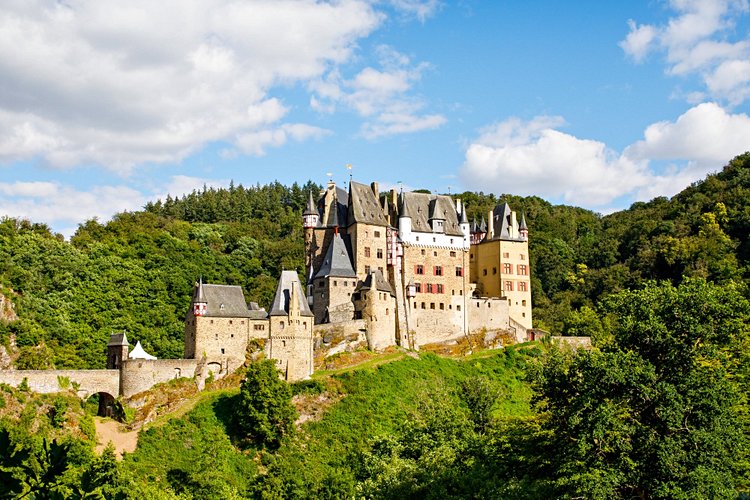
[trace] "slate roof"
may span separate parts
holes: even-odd
[[[401,216],[411,217],[412,223],[412,231],[417,232],[424,232],[433,233],[432,227],[429,221],[438,212],[445,219],[444,228],[445,234],[455,236],[463,236],[459,223],[457,213],[453,201],[450,196],[444,195],[436,195],[424,193],[405,192],[401,194]]]
[[[355,223],[363,223],[387,227],[388,223],[382,208],[370,186],[351,181],[350,186],[347,226]]]
[[[337,233],[333,238],[328,247],[326,255],[320,268],[314,278],[319,278],[328,276],[343,277],[357,277],[353,268],[348,250],[341,236]]]
[[[511,210],[507,203],[498,204],[493,211],[495,238],[511,238],[510,228]]]
[[[125,332],[120,333],[115,333],[111,334],[109,341],[107,346],[125,346],[129,345],[126,336]]]
[[[348,206],[348,193],[343,189],[337,186],[335,188],[335,201],[331,202],[336,204],[336,210],[329,210],[327,220],[323,220],[326,213],[325,203],[327,190],[323,192],[323,195],[318,199],[317,208],[319,215],[318,227],[331,227],[335,225],[346,226],[346,223],[341,224],[347,220]]]
[[[289,314],[289,310],[291,294],[291,288],[295,288],[299,308],[301,316],[314,316],[309,307],[306,296],[304,294],[296,271],[288,270],[284,270],[280,276],[277,289],[271,309],[268,316],[285,316]]]
[[[519,230],[528,230],[527,224],[525,218],[525,214],[522,213],[521,218],[521,220],[519,224]]]
[[[394,296],[396,295],[391,285],[384,277],[380,270],[371,271],[365,279],[363,283],[359,286],[357,290],[368,290],[375,289],[379,291],[387,292]]]
[[[259,308],[251,309],[245,301],[244,295],[240,286],[229,285],[200,284],[195,288],[201,288],[207,304],[206,317],[214,317],[246,318],[255,319],[265,319],[267,316],[266,310]],[[196,290],[194,297],[198,294]]]
[[[309,193],[309,197],[308,202],[306,206],[306,210],[304,211],[303,215],[319,215],[314,202],[313,199],[313,195],[311,190]]]

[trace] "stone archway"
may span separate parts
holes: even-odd
[[[98,410],[97,411],[97,416],[103,417],[107,417],[116,419],[118,417],[115,403],[116,399],[113,395],[107,392],[100,391],[90,395],[86,400],[88,402],[95,398],[97,399]]]

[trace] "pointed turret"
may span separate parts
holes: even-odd
[[[521,220],[519,224],[519,234],[522,240],[527,241],[528,241],[528,229],[525,218],[525,214],[523,213],[522,212],[521,219]]]
[[[201,277],[198,283],[195,284],[195,288],[193,296],[193,312],[194,316],[204,316],[207,311],[207,307],[208,303],[205,294]]]
[[[316,227],[319,219],[319,215],[314,203],[312,191],[309,191],[309,197],[308,202],[305,210],[303,214],[303,226],[305,229],[312,228]]]
[[[429,222],[431,226],[433,232],[442,233],[445,231],[444,223],[445,225],[446,216],[440,204],[438,199],[435,199],[430,202],[429,209]]]

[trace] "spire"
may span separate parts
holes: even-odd
[[[304,216],[313,215],[318,215],[316,208],[314,203],[312,190],[310,190],[309,193],[309,197],[305,212],[303,214]]]
[[[407,217],[411,218],[407,205],[407,198],[404,194],[403,191],[400,196],[401,198],[401,208],[399,216],[402,217]]]
[[[202,280],[202,275],[198,283],[195,284],[195,288],[193,296],[193,312],[194,316],[202,316],[206,315],[207,311],[207,300],[205,296]]]
[[[486,221],[484,216],[483,216],[479,227],[479,231],[483,233],[486,233],[487,231],[487,226]]]
[[[460,224],[466,224],[469,222],[468,221],[466,213],[466,208],[465,203],[462,207],[461,214]]]
[[[525,218],[525,215],[522,211],[521,220],[519,226],[519,231],[524,230],[528,230],[528,229]]]

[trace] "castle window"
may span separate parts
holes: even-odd
[[[365,247],[364,250],[364,256],[366,257],[370,257],[370,247]]]
[[[508,291],[513,291],[513,282],[511,281],[506,281],[505,284],[505,290]]]
[[[518,290],[524,292],[528,291],[527,290],[527,283],[522,281],[518,283]]]
[[[525,254],[519,254],[520,261],[521,260],[525,260]]]
[[[285,327],[285,325],[283,321],[282,321],[280,323],[279,321],[279,326],[282,331]]]
[[[380,231],[374,231],[374,236],[376,237],[380,237],[381,233],[380,235]]]
[[[519,265],[517,266],[518,274],[521,275],[528,275],[528,269],[526,265]]]
[[[433,254],[434,257],[437,257],[437,251],[434,251]]]
[[[430,309],[433,310],[435,309],[435,303],[430,303]]]
[[[483,269],[483,275],[486,276],[487,276],[487,269],[485,269],[487,268]]]
[[[344,287],[348,286],[348,282],[346,281],[344,281],[343,284],[343,286],[346,286]]]
[[[307,321],[303,322],[303,327],[306,328],[306,322]]]
[[[433,293],[433,285],[428,283],[427,285],[426,283],[426,293]]]
[[[286,340],[282,340],[282,347],[286,347]]]
[[[336,287],[337,287],[337,282],[335,279],[333,282],[333,286]]]
[[[436,238],[434,236],[433,239],[433,243],[436,242]]]
[[[452,295],[455,295],[455,290],[452,290]]]
[[[434,269],[434,275],[437,276],[441,276],[443,275],[442,270],[442,266],[435,266]]]
[[[218,340],[218,334],[215,334],[215,340]]]
[[[232,325],[233,324],[233,320],[229,320],[229,324]]]
[[[415,290],[417,293],[421,293],[422,291],[421,283],[415,283]]]
[[[421,309],[425,309],[426,307],[424,306],[426,306],[425,302],[422,302],[421,305]]]
[[[420,264],[417,264],[415,268],[415,273],[420,275],[424,274],[424,266]]]
[[[377,249],[376,254],[378,259],[379,258],[383,258],[383,250],[381,249]]]
[[[453,244],[454,243],[454,239],[452,237],[450,240],[450,244]],[[455,256],[455,252],[450,252],[454,255],[451,256]]]
[[[224,310],[225,308],[224,304],[222,304],[224,303],[220,304],[220,310]]]
[[[425,249],[421,249],[421,255],[425,255],[426,253]]]
[[[442,310],[444,310],[444,303],[440,303],[439,305],[439,309]]]
[[[458,277],[462,277],[463,275],[463,268],[461,267],[457,267],[455,268],[456,276]]]
[[[503,254],[503,258],[509,258],[509,254],[508,252],[504,252]]]
[[[450,255],[451,257],[455,257],[456,256],[456,252],[454,251],[450,251]],[[453,242],[452,238],[451,240],[451,244]]]
[[[234,334],[231,334],[231,338],[234,338]]]
[[[495,267],[493,267],[493,275],[496,275],[497,273],[497,268]]]
[[[244,325],[245,323],[245,322],[243,319],[241,322],[241,325]]]
[[[386,310],[385,314],[388,315],[389,315],[389,308],[386,308]]]
[[[461,310],[461,306],[459,305],[457,305],[457,311],[460,311]]]
[[[478,301],[477,304],[476,304],[479,309],[480,305]]]
[[[526,300],[522,300],[522,306],[526,306]]]
[[[416,236],[416,240],[418,243],[419,239],[419,236]]]
[[[443,292],[443,285],[441,284],[437,284],[436,287],[436,293],[438,293],[442,294]]]
[[[254,330],[258,331],[263,330],[265,330],[265,325],[261,324],[255,324],[254,326]]]
[[[414,306],[413,306],[415,310],[417,307],[417,302],[414,302]]]
[[[512,274],[512,266],[510,263],[506,263],[504,264],[503,265],[503,273],[506,274]]]

